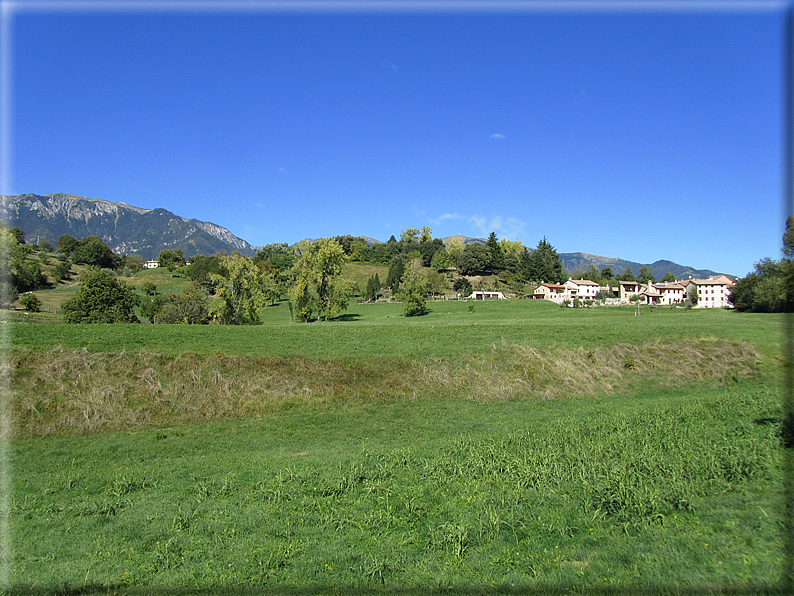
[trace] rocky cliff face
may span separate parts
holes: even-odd
[[[67,234],[80,238],[90,235],[100,236],[116,254],[138,254],[147,259],[154,259],[164,248],[181,249],[186,257],[198,254],[230,253],[235,250],[250,257],[255,251],[253,247],[224,228],[211,223],[180,217],[164,209],[143,209],[122,203],[59,193],[50,195],[25,194],[12,196],[0,195],[0,215],[11,225],[19,226],[26,234],[28,241],[46,240],[55,245],[60,236]]]

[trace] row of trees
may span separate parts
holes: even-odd
[[[131,322],[137,320],[134,309],[139,305],[142,319],[157,323],[182,323],[195,324],[213,321],[224,324],[255,324],[259,322],[260,309],[287,293],[294,318],[300,321],[325,320],[346,310],[350,299],[358,289],[354,282],[341,276],[343,265],[349,259],[336,239],[320,239],[314,242],[304,241],[286,251],[282,246],[267,247],[258,258],[249,258],[237,254],[193,258],[185,273],[192,281],[182,293],[165,296],[156,294],[153,287],[142,287],[145,296],[139,297],[130,287],[107,270],[93,269],[84,274],[78,293],[62,305],[65,320],[72,323],[105,322]],[[406,314],[414,315],[426,313],[425,296],[432,288],[433,271],[423,267],[421,259],[410,260],[403,280],[395,283],[395,288],[406,304]]]
[[[354,283],[340,276],[345,261],[370,259],[381,262],[388,259],[389,269],[385,282],[374,276],[368,282],[364,298],[374,300],[386,289],[404,301],[407,315],[422,314],[426,310],[425,296],[447,290],[450,272],[456,268],[461,275],[498,273],[501,280],[565,281],[567,274],[554,247],[544,237],[533,252],[528,250],[520,243],[497,239],[495,232],[490,234],[487,244],[473,243],[466,245],[456,236],[446,247],[441,240],[432,238],[432,229],[426,227],[404,229],[398,240],[393,237],[387,243],[370,247],[362,239],[345,236],[301,242],[293,246],[282,243],[264,246],[253,259],[238,255],[197,256],[190,259],[190,266],[181,270],[193,283],[179,296],[160,296],[150,289],[143,288],[145,296],[141,299],[112,276],[111,269],[123,275],[143,267],[142,258],[134,256],[119,257],[97,236],[89,236],[79,240],[68,235],[61,236],[56,246],[59,256],[71,263],[88,265],[104,271],[105,276],[94,272],[84,277],[80,293],[64,305],[68,321],[133,321],[132,309],[140,305],[141,316],[150,321],[198,323],[212,321],[228,324],[250,324],[259,322],[259,310],[268,303],[273,303],[286,294],[294,317],[301,321],[328,319],[344,311],[357,288]],[[173,272],[183,261],[182,251],[165,249],[158,257],[159,264]],[[461,277],[454,287],[465,295],[471,292],[471,284]],[[105,308],[105,301],[112,299],[118,308]]]
[[[789,216],[786,223],[786,228],[783,238],[783,257],[779,262],[767,257],[754,265],[754,270],[744,277],[738,280],[731,289],[729,300],[737,310],[751,312],[794,312],[794,216]]]
[[[518,241],[499,239],[493,231],[485,244],[478,242],[464,243],[461,237],[452,237],[446,246],[441,239],[432,237],[432,229],[426,225],[422,229],[409,228],[401,232],[399,241],[392,235],[386,243],[374,244],[371,248],[365,240],[348,235],[334,237],[350,260],[390,266],[393,272],[385,282],[385,287],[394,288],[393,283],[400,280],[407,264],[418,258],[423,266],[442,272],[456,269],[461,275],[472,276],[508,272],[527,281],[538,280],[562,283],[568,276],[554,247],[543,237],[535,251],[530,251]]]

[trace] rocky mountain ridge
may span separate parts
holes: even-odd
[[[209,222],[184,218],[164,209],[144,209],[123,203],[90,198],[62,193],[45,195],[26,194],[20,195],[0,195],[0,216],[11,225],[19,226],[31,241],[49,241],[53,246],[64,233],[80,238],[90,235],[100,236],[116,254],[138,254],[147,259],[155,259],[162,249],[182,249],[184,255],[226,253],[236,250],[249,257],[256,253],[254,247],[225,228]]]

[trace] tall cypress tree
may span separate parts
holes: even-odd
[[[498,273],[505,268],[504,255],[500,244],[495,233],[496,232],[491,232],[488,239],[487,244],[490,253],[489,266],[493,273]]]

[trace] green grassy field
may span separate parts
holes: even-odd
[[[11,593],[172,594],[234,592],[299,594],[390,593],[679,593],[706,592],[778,593],[783,567],[782,447],[779,440],[782,317],[699,310],[569,309],[534,301],[476,303],[435,302],[429,316],[406,320],[399,304],[351,305],[347,316],[327,323],[291,324],[284,304],[266,309],[263,325],[245,328],[132,325],[108,326],[12,323],[12,374],[17,433],[9,454],[13,472]]]
[[[768,359],[778,357],[783,331],[783,315],[742,313],[719,309],[692,310],[661,308],[654,312],[645,307],[637,317],[633,307],[589,309],[562,309],[547,301],[518,300],[476,302],[474,314],[468,311],[471,301],[439,301],[430,303],[430,313],[424,317],[405,318],[400,303],[352,304],[342,317],[329,323],[291,324],[288,307],[285,302],[263,309],[263,325],[249,327],[150,325],[105,326],[101,325],[16,325],[13,330],[13,343],[16,348],[49,349],[59,346],[71,348],[84,347],[90,351],[117,352],[143,349],[163,353],[180,353],[187,350],[204,354],[220,351],[233,355],[316,356],[334,358],[411,355],[428,357],[482,352],[502,344],[530,345],[540,348],[554,346],[594,348],[622,343],[639,344],[661,339],[712,337],[753,343]]]

